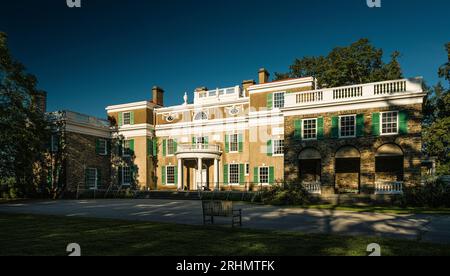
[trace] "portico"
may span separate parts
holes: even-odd
[[[175,155],[177,159],[178,167],[177,171],[178,175],[177,177],[178,181],[177,186],[178,190],[219,190],[219,176],[220,160],[222,153],[218,145],[196,144],[180,144]]]

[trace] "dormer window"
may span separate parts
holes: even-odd
[[[198,112],[194,117],[194,119],[195,121],[199,121],[208,120],[208,116],[207,115],[205,112]]]

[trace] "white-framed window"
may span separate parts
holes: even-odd
[[[262,184],[269,184],[269,167],[259,167],[259,183]]]
[[[250,165],[251,164],[247,163],[245,165],[245,176],[249,176],[250,172]]]
[[[285,92],[278,92],[273,94],[273,107],[276,108],[283,108],[285,105]]]
[[[131,112],[124,112],[122,116],[123,116],[123,125],[131,125]]]
[[[85,174],[86,172],[86,187],[87,189],[96,190],[98,186],[97,180],[98,174],[97,169],[95,168],[87,168]]]
[[[389,112],[385,112],[381,113],[381,135],[394,135],[398,134],[399,130],[399,120],[398,111],[391,111]]]
[[[304,119],[302,122],[303,125],[302,130],[302,139],[305,140],[313,140],[317,139],[317,120],[316,118],[314,119]]]
[[[99,139],[98,142],[98,154],[103,155],[107,155],[107,141],[104,139]]]
[[[167,142],[167,146],[166,144],[167,150],[167,155],[170,156],[174,155],[175,153],[175,143],[174,139],[168,139]]]
[[[175,166],[167,166],[166,169],[166,184],[169,185],[174,185],[175,183]]]
[[[340,116],[339,121],[339,134],[340,138],[347,138],[356,137],[356,115],[351,115],[347,116]]]
[[[206,144],[206,139],[207,141],[206,137],[194,137],[194,142],[196,145],[200,145],[198,144],[202,145]]]
[[[272,144],[273,146],[273,155],[278,156],[284,155],[284,140],[280,140],[282,139],[278,140],[273,140]]]
[[[124,154],[121,154],[125,157],[130,157],[131,155],[131,140],[124,140],[123,143],[122,153]]]
[[[239,150],[239,135],[237,134],[233,134],[229,136],[229,151],[232,152],[238,152]]]
[[[132,175],[131,168],[129,167],[122,167],[122,185],[128,186],[131,185],[132,181]]]
[[[239,164],[230,164],[229,167],[229,184],[233,185],[237,185],[239,184],[240,174],[240,168]]]

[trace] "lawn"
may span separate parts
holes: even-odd
[[[362,212],[381,213],[400,214],[419,214],[442,215],[450,215],[450,208],[438,208],[416,207],[398,207],[392,206],[388,207],[380,206],[358,205],[333,205],[329,205],[310,205],[298,207],[298,206],[293,208],[297,208],[313,209],[330,210],[338,210],[343,211]]]
[[[0,214],[0,255],[65,255],[66,244],[73,243],[80,244],[83,255],[111,255],[204,256],[265,256],[302,255],[363,256],[367,255],[366,248],[369,243],[379,243],[382,248],[382,255],[443,255],[450,256],[450,246],[422,243],[415,241],[349,236],[311,235],[289,232],[237,229],[232,229],[224,227],[206,227],[144,222],[133,222],[116,220],[47,216]]]

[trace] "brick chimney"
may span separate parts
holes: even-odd
[[[162,107],[164,106],[164,90],[161,88],[157,86],[154,86],[152,90],[152,99],[153,103]]]
[[[246,97],[250,96],[249,95],[248,88],[253,85],[257,84],[256,83],[254,80],[244,80],[242,83],[242,87]]]
[[[33,106],[38,110],[43,113],[46,113],[47,97],[47,93],[43,91],[37,91],[31,95],[32,101]]]
[[[208,88],[206,87],[199,87],[195,89],[195,92],[204,92],[208,91]]]
[[[270,74],[266,69],[262,68],[259,71],[259,84],[261,84],[268,83],[269,81]]]

